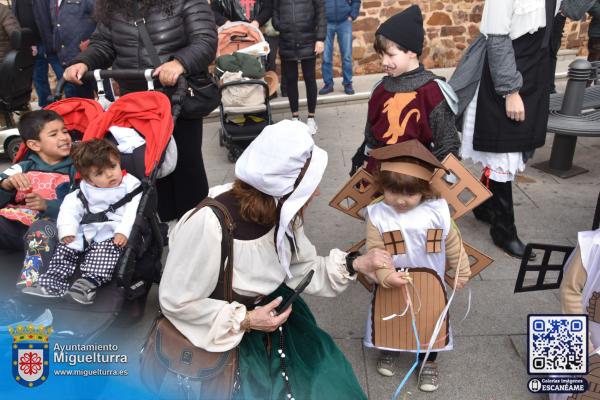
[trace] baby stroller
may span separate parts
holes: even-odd
[[[226,70],[221,69],[221,57],[231,55],[235,53],[244,53],[256,58],[260,64],[262,70],[264,70],[264,58],[269,52],[268,45],[259,29],[245,22],[230,22],[218,29],[217,74],[222,75],[220,86],[221,95],[219,145],[228,148],[228,158],[229,162],[235,162],[252,140],[268,125],[272,123],[271,106],[268,98],[278,84],[276,73],[266,73],[264,77],[251,79],[243,78],[244,70],[231,67]]]
[[[122,167],[142,181],[142,196],[136,218],[125,250],[117,265],[111,282],[98,290],[93,305],[86,306],[61,300],[57,302],[39,305],[38,312],[48,309],[51,313],[54,330],[58,333],[67,332],[66,337],[90,341],[109,327],[119,315],[130,321],[142,316],[148,292],[153,283],[159,281],[162,268],[161,260],[166,238],[166,225],[160,222],[157,214],[156,179],[173,171],[176,161],[176,150],[171,138],[174,122],[180,111],[180,104],[172,105],[167,96],[157,91],[129,93],[116,100],[105,113],[98,103],[83,99],[69,99],[61,100],[48,106],[63,116],[67,129],[84,134],[80,137],[82,141],[103,138],[120,146]],[[144,141],[128,153],[123,153],[118,137],[110,131],[114,126],[134,129]],[[102,71],[102,78],[144,79],[144,71]],[[177,93],[182,99],[187,86],[185,79],[179,78]],[[32,298],[19,299],[30,302]]]

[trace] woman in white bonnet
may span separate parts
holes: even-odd
[[[339,295],[356,277],[356,271],[370,275],[376,268],[391,264],[391,256],[383,250],[372,251],[364,255],[348,254],[338,249],[331,250],[328,256],[318,256],[315,248],[305,235],[302,225],[302,216],[309,202],[320,193],[318,187],[327,163],[327,153],[315,145],[307,125],[300,122],[286,120],[267,127],[242,154],[235,166],[236,181],[232,184],[214,188],[210,195],[227,207],[235,222],[233,254],[233,296],[241,301],[228,302],[209,298],[216,286],[220,265],[221,228],[218,219],[210,208],[206,207],[192,215],[192,210],[183,216],[171,233],[169,254],[160,286],[159,296],[162,312],[194,345],[211,352],[223,352],[239,346],[239,379],[241,386],[234,397],[241,399],[312,399],[321,398],[366,399],[350,365],[329,335],[319,328],[307,305],[299,297],[287,311],[277,316],[274,310],[311,269],[316,272],[304,293],[327,297]],[[283,333],[286,371],[282,371],[282,364],[279,349],[281,331]],[[259,300],[262,307],[254,308],[249,300]],[[269,337],[271,345],[270,353],[267,347]]]

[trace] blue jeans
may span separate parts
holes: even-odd
[[[337,34],[342,60],[343,85],[352,84],[352,21],[346,20],[339,23],[327,23],[327,33],[324,52],[323,54],[322,71],[323,80],[326,85],[333,85],[333,42],[336,34]]]
[[[48,65],[50,65],[59,80],[62,76],[64,70],[60,63],[57,55],[55,54],[47,55],[43,44],[39,43],[37,46],[38,52],[35,58],[33,76],[33,84],[38,97],[38,105],[43,108],[48,104],[48,97],[51,93],[50,86],[48,80]]]

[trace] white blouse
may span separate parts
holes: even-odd
[[[528,33],[534,33],[540,28],[546,26],[545,0],[486,0],[484,6],[480,28],[480,32],[485,35],[509,35],[512,41]],[[555,15],[559,11],[562,0],[557,0]]]
[[[220,265],[221,229],[218,219],[210,208],[203,208],[190,217],[192,210],[185,214],[174,228],[169,239],[170,249],[159,288],[159,298],[162,312],[194,345],[209,351],[220,352],[232,349],[240,343],[244,333],[239,326],[245,317],[246,307],[239,303],[212,299],[208,298],[217,285]],[[293,289],[312,268],[316,271],[305,293],[328,297],[332,297],[342,292],[355,277],[350,277],[346,269],[345,252],[334,248],[326,257],[318,256],[315,249],[300,226],[296,233],[297,251],[292,258],[290,268],[293,278],[286,280],[286,274],[279,262],[274,243],[274,229],[256,240],[234,240],[233,288],[236,293],[247,296],[270,295],[284,282]]]

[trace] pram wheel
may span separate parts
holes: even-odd
[[[219,130],[219,145],[220,147],[224,147],[226,143],[225,142],[224,132],[222,128],[220,129]]]
[[[229,149],[228,156],[228,160],[233,163],[237,161],[237,160],[241,155],[243,151],[243,149],[237,146],[231,146]]]

